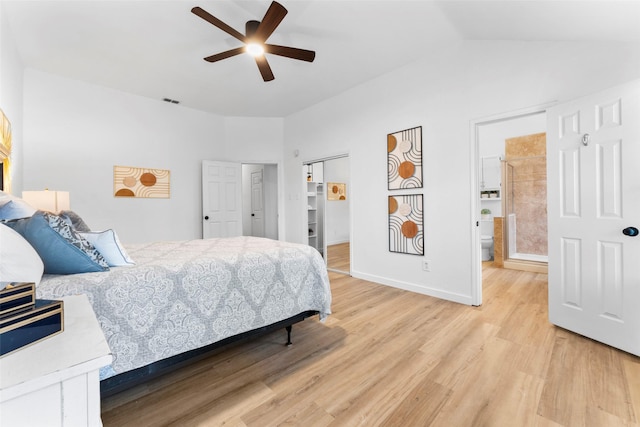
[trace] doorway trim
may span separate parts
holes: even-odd
[[[472,244],[471,253],[471,304],[479,307],[482,303],[482,270],[481,249],[480,228],[479,224],[480,218],[480,184],[478,179],[480,158],[479,154],[480,150],[479,143],[479,128],[482,126],[524,117],[537,114],[544,113],[551,107],[557,103],[557,101],[547,103],[479,118],[470,121],[470,142],[471,146],[470,155],[470,167],[471,173],[470,180],[471,202],[471,240]]]
[[[202,161],[202,165],[206,162],[211,162],[236,163],[242,170],[242,165],[252,165],[275,166],[277,183],[276,182],[277,195],[284,194],[285,186],[285,181],[284,168],[282,162],[277,160],[258,160],[254,161],[250,160],[238,160],[228,161],[206,159]],[[285,211],[285,199],[282,197],[278,197],[276,205],[277,207],[277,240],[281,241],[285,240],[285,220],[284,215],[280,214]],[[201,220],[203,223],[201,226],[201,235],[204,236],[204,218],[205,214],[204,197],[205,185],[204,180],[201,180],[201,192],[200,196]],[[202,169],[201,173],[204,178],[204,172]]]

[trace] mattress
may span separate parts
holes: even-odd
[[[101,379],[141,367],[162,359],[210,344],[231,336],[272,324],[308,310],[318,311],[320,321],[330,314],[331,292],[325,264],[319,252],[310,246],[254,237],[237,237],[127,245],[127,251],[136,264],[124,267],[112,267],[110,271],[69,275],[45,275],[36,290],[37,298],[54,299],[68,295],[87,294],[114,356],[112,365],[102,370]]]

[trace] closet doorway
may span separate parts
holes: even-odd
[[[348,155],[340,155],[333,157],[304,162],[303,167],[303,175],[306,179],[305,188],[309,188],[309,183],[321,184],[321,189],[315,197],[322,197],[322,201],[316,206],[322,206],[323,212],[317,216],[323,223],[317,228],[323,232],[319,239],[324,243],[322,252],[328,270],[349,275],[351,271],[350,210],[350,191],[351,187],[350,178],[350,164]],[[307,211],[307,221],[312,213]],[[307,210],[311,206],[308,202]]]

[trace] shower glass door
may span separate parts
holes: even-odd
[[[546,156],[537,155],[517,158],[510,158],[503,162],[505,186],[504,203],[507,241],[506,248],[506,259],[542,262],[547,262],[547,233]]]

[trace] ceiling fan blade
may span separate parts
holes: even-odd
[[[209,56],[204,58],[204,60],[210,62],[214,62],[218,61],[234,56],[244,53],[245,53],[245,47],[243,46],[238,48],[237,48]]]
[[[246,37],[241,33],[231,27],[222,21],[212,15],[201,8],[196,6],[197,7],[192,8],[191,12],[234,37],[239,40],[246,43],[247,41]]]
[[[256,63],[265,82],[274,80],[274,76],[272,71],[268,63],[266,58],[263,56],[257,56],[259,57],[255,57]]]
[[[267,40],[268,38],[282,21],[288,12],[287,9],[277,2],[273,1],[271,4],[254,35],[256,39],[263,42]]]
[[[265,52],[266,53],[282,56],[290,58],[309,62],[313,62],[315,58],[315,52],[313,51],[291,47],[268,44],[264,44]]]

